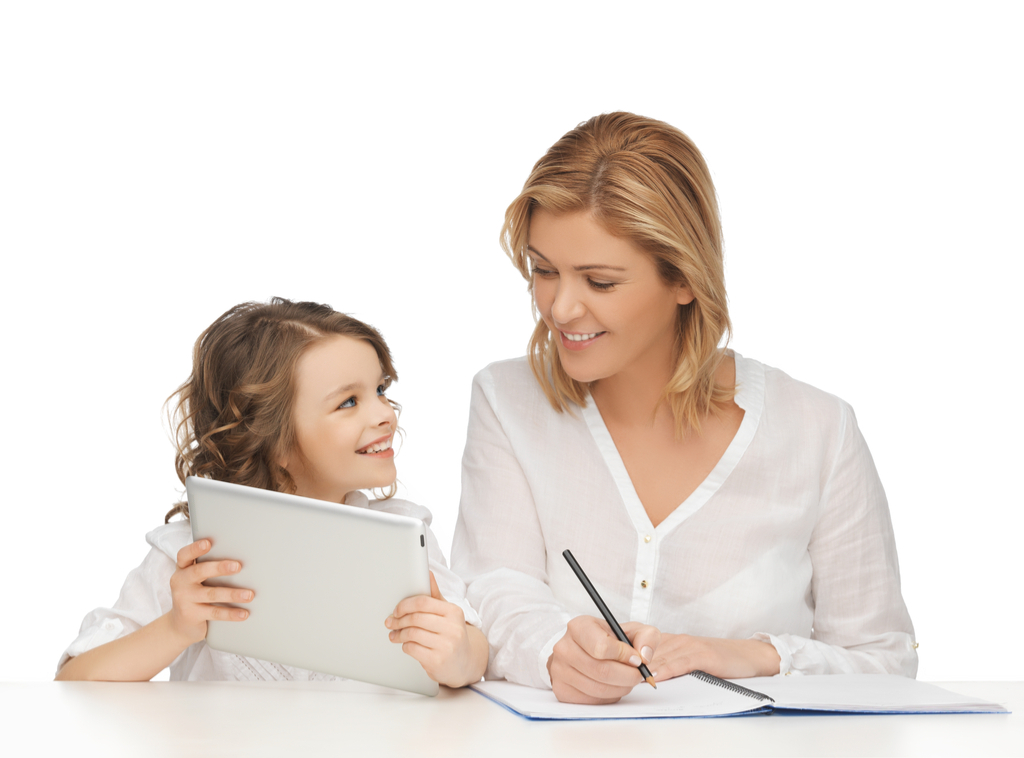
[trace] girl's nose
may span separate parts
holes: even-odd
[[[380,397],[380,409],[377,424],[379,427],[388,426],[395,427],[397,424],[397,417],[393,407],[386,397]]]

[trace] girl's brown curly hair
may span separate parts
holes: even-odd
[[[177,453],[175,462],[177,473],[183,485],[187,476],[198,476],[271,490],[294,492],[295,485],[289,473],[277,463],[295,442],[291,415],[294,392],[294,369],[301,355],[312,345],[338,334],[366,341],[375,349],[388,385],[397,378],[389,349],[380,333],[375,328],[320,303],[296,302],[274,297],[269,303],[246,302],[229,309],[200,335],[194,346],[192,374],[167,400],[174,405],[170,415]],[[188,503],[182,500],[166,514],[165,523],[178,513],[188,518]]]

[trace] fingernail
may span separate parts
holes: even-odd
[[[250,600],[253,596],[253,595],[252,591],[247,590],[242,592],[242,599],[245,600]]]
[[[227,570],[234,572],[234,571],[238,571],[240,567],[238,563],[236,562],[229,562],[227,566]]]
[[[200,542],[199,547],[204,550],[210,548],[210,541],[205,539]]]
[[[385,621],[384,623],[387,628],[390,628],[392,624],[393,617],[389,616]]]
[[[629,662],[630,666],[639,667],[642,662],[639,656],[634,655],[630,657]]]
[[[394,641],[396,638],[397,632],[393,631],[389,633],[389,640]]]
[[[641,655],[645,662],[650,662],[653,651],[649,646],[644,646],[641,650]]]
[[[238,610],[240,611],[236,611],[236,617],[240,619],[245,619],[248,615],[248,611],[244,610]]]

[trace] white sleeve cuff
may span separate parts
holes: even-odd
[[[538,660],[541,679],[544,687],[550,689],[552,688],[548,666],[548,661],[553,653],[553,649],[556,644],[566,634],[567,626],[563,626],[555,635],[551,637],[547,643],[541,648]]]
[[[780,658],[779,671],[779,675],[788,675],[792,673],[792,652],[789,647],[785,642],[771,634],[759,632],[751,636],[751,639],[763,642],[770,644],[774,647]]]
[[[76,638],[66,650],[61,657],[57,667],[57,673],[71,658],[114,640],[126,634],[125,626],[120,619],[107,617],[97,626],[93,626]]]

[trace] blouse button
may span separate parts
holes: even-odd
[[[641,587],[646,589],[648,587],[648,583],[646,579],[644,580],[642,580],[640,584]]]
[[[645,543],[649,543],[650,542],[652,538],[651,535],[645,535],[644,537],[644,541]]]

